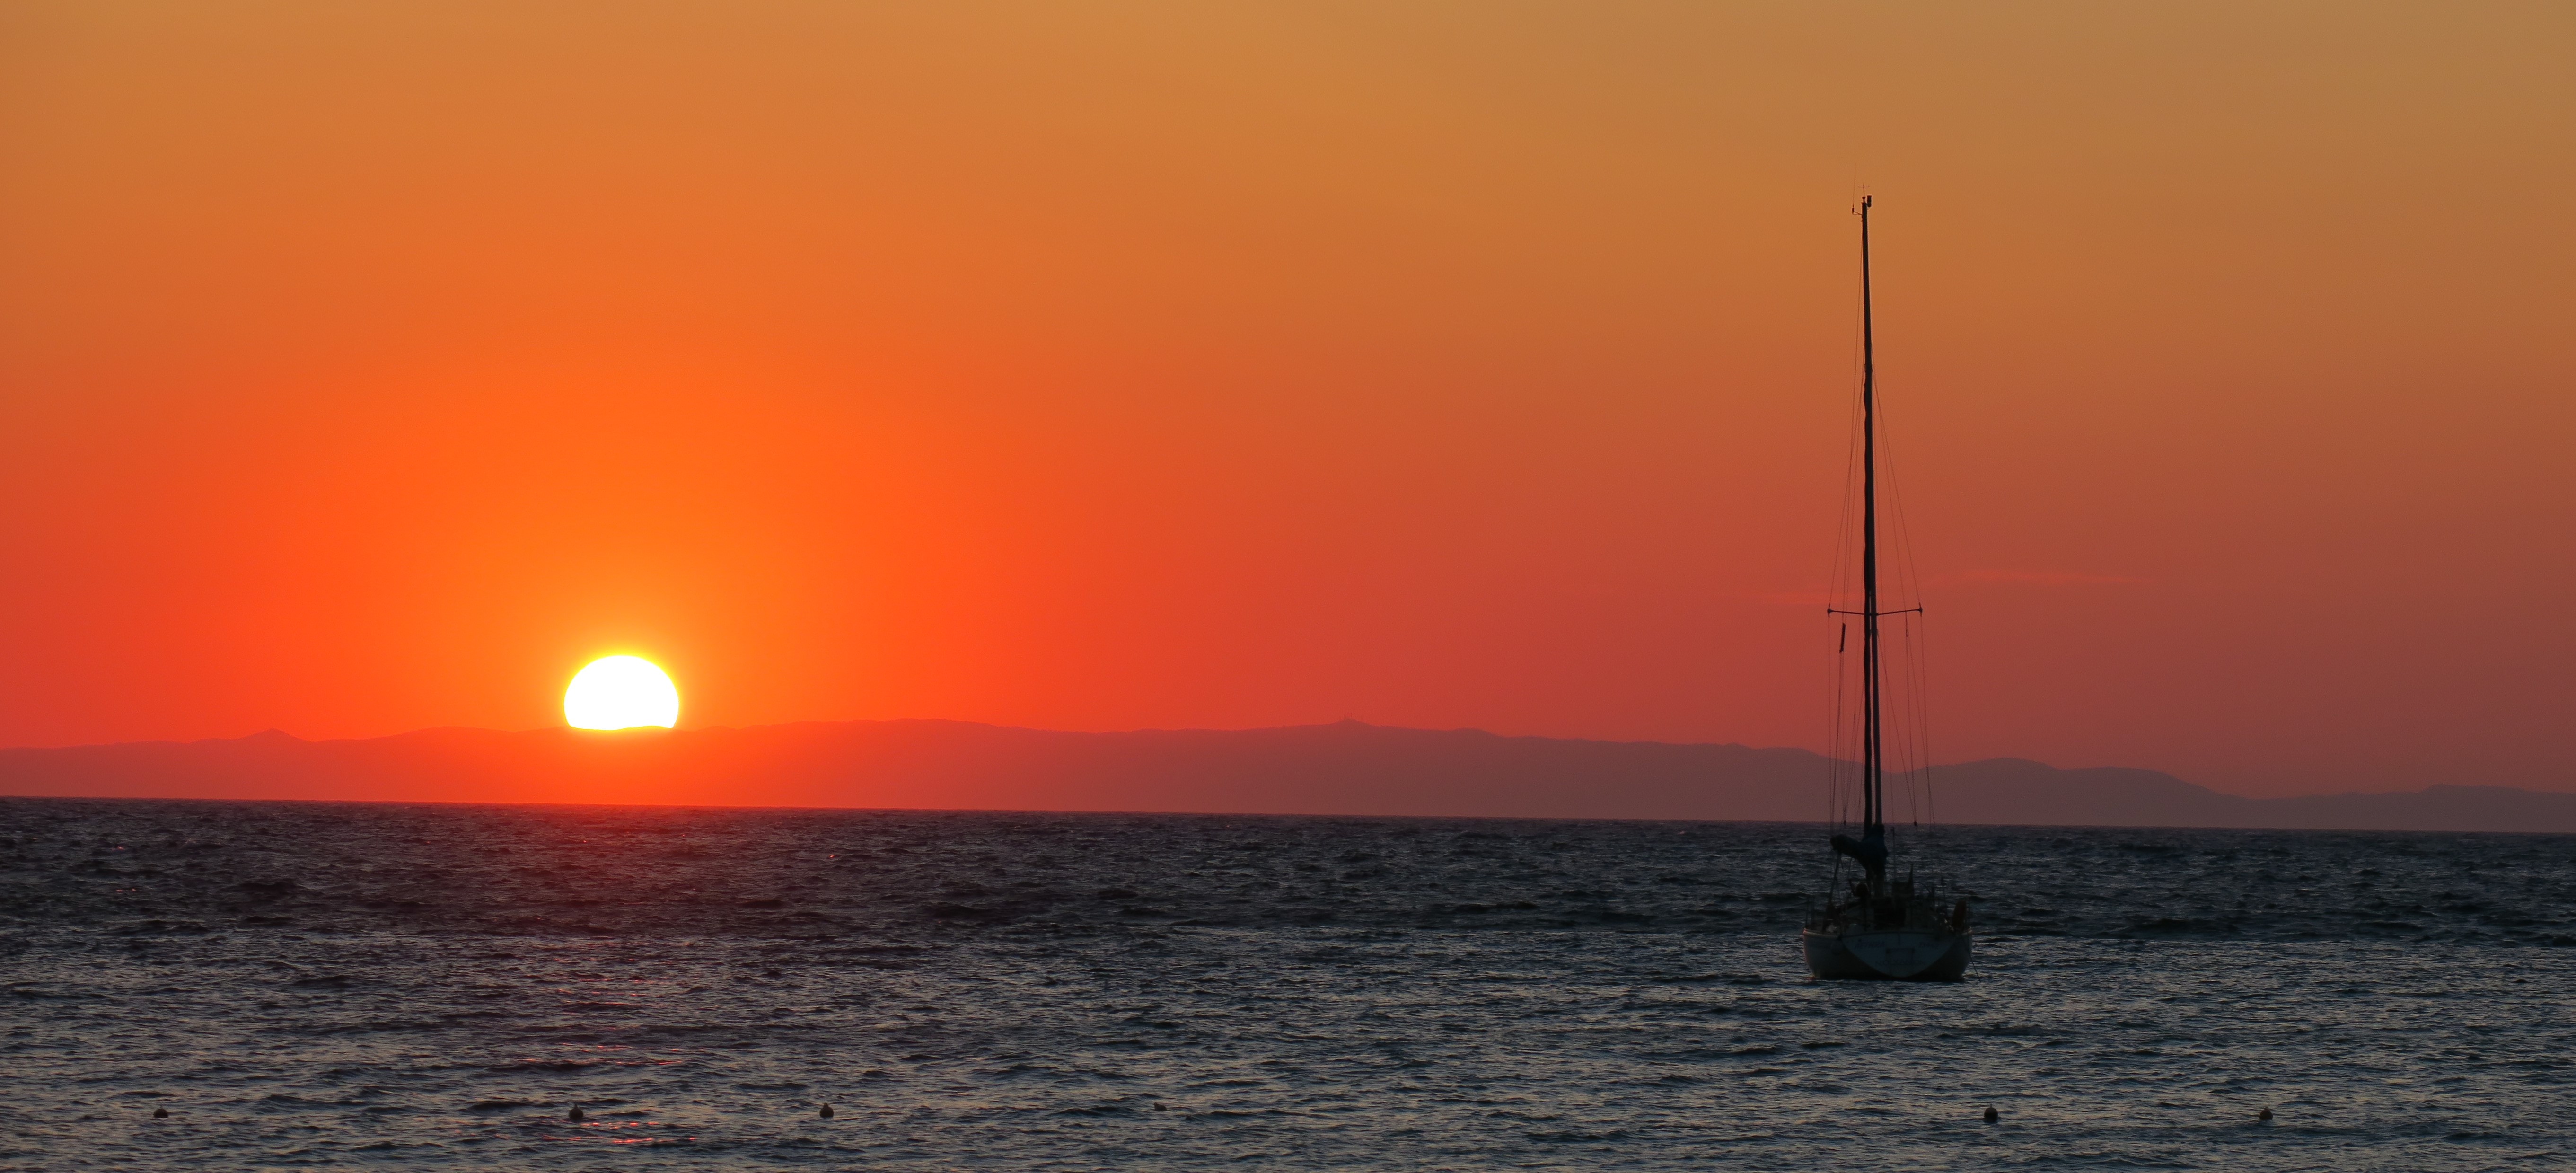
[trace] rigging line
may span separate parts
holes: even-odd
[[[1892,524],[1888,526],[1897,574],[1906,594],[1919,608],[1921,601],[1921,582],[1915,554],[1894,435],[1897,430],[1892,426],[1891,409],[1882,378],[1877,387],[1876,413],[1878,421],[1879,482],[1885,487]]]
[[[1850,816],[1849,793],[1854,781],[1841,753],[1850,728],[1849,698],[1851,686],[1848,659],[1838,653],[1827,660],[1831,666],[1827,682],[1829,719],[1827,808],[1830,820],[1838,826]],[[1834,547],[1828,594],[1830,600],[1852,573],[1850,547],[1859,512],[1857,475],[1846,475],[1846,489]],[[1859,439],[1859,412],[1856,395],[1851,419],[1853,430],[1849,444],[1847,474],[1856,474],[1861,455]],[[1847,640],[1847,636],[1837,632],[1837,638]]]
[[[1861,393],[1864,380],[1865,324],[1857,311],[1850,321],[1847,396],[1846,467],[1840,513],[1830,556],[1826,595],[1829,607],[1841,600],[1853,576],[1854,531],[1861,512],[1861,463],[1866,457],[1866,420]],[[1828,675],[1829,717],[1827,809],[1830,821],[1839,826],[1849,812],[1845,804],[1855,779],[1844,754],[1851,686],[1847,657],[1839,646]],[[1838,638],[1847,646],[1847,623]],[[1854,293],[1865,293],[1857,280]],[[1836,856],[1837,877],[1842,861]]]
[[[1842,822],[1842,793],[1845,781],[1840,764],[1840,749],[1843,732],[1843,699],[1846,683],[1843,668],[1843,649],[1840,645],[1847,642],[1847,623],[1839,634],[1836,651],[1828,659],[1829,667],[1826,680],[1829,739],[1827,743],[1828,811],[1831,822],[1836,826]]]
[[[1904,777],[1909,806],[1909,815],[1916,829],[1920,829],[1925,817],[1927,805],[1922,773],[1922,742],[1918,707],[1913,703],[1915,682],[1910,665],[1915,649],[1909,617],[1900,635],[1910,664],[1902,671],[1901,686],[1907,690],[1907,696],[1899,700],[1905,728],[1905,748]]]
[[[1827,658],[1828,670],[1823,681],[1824,716],[1828,731],[1828,758],[1825,771],[1825,811],[1829,823],[1839,823],[1838,797],[1840,781],[1830,750],[1839,738],[1840,728],[1839,698],[1840,682],[1837,658],[1829,654]],[[1832,623],[1829,619],[1824,633],[1827,648],[1833,647]]]
[[[1928,713],[1929,650],[1928,625],[1925,625],[1916,641],[1915,666],[1919,737],[1922,747],[1923,794],[1927,821],[1937,824],[1937,792],[1933,778],[1933,760]]]
[[[1865,196],[1857,210],[1860,220],[1860,305],[1862,325],[1862,454],[1863,501],[1861,584],[1864,636],[1862,657],[1863,747],[1863,794],[1865,835],[1875,841],[1884,822],[1883,689],[1879,619],[1880,603],[1876,444],[1873,313],[1868,218],[1870,202]],[[1875,854],[1867,867],[1873,881],[1879,878],[1883,870]]]
[[[1829,554],[1828,599],[1838,601],[1848,579],[1853,533],[1859,512],[1860,478],[1863,420],[1859,392],[1861,377],[1859,322],[1856,314],[1852,341],[1851,382],[1848,397],[1846,468],[1834,543]]]
[[[1854,820],[1853,789],[1857,784],[1853,758],[1845,756],[1844,749],[1851,739],[1854,716],[1850,702],[1852,678],[1848,659],[1837,658],[1836,687],[1835,737],[1831,768],[1834,779],[1833,792],[1837,824]]]
[[[1827,745],[1827,784],[1826,804],[1829,820],[1837,826],[1847,820],[1849,795],[1852,782],[1849,763],[1842,753],[1850,726],[1850,685],[1849,659],[1847,655],[1827,655],[1826,712],[1829,734]]]
[[[1882,389],[1878,406],[1879,423],[1880,479],[1885,488],[1892,516],[1891,528],[1898,576],[1907,595],[1919,608],[1921,601],[1921,585],[1902,486],[1885,397]]]
[[[1923,695],[1920,672],[1920,627],[1918,616],[1908,615],[1904,621],[1907,659],[1907,696],[1910,754],[1910,767],[1915,774],[1914,783],[1918,802],[1922,802],[1922,770],[1926,762],[1926,730],[1923,720]]]
[[[1908,614],[1902,622],[1906,653],[1906,697],[1909,752],[1909,797],[1914,804],[1917,826],[1929,820],[1930,798],[1928,787],[1928,743],[1921,672],[1921,648],[1916,617]]]
[[[1914,625],[1909,634],[1911,669],[1912,714],[1917,750],[1918,789],[1921,797],[1923,818],[1927,824],[1937,824],[1937,789],[1934,784],[1928,713],[1928,624]],[[1941,858],[1928,848],[1929,843],[1937,839],[1937,834],[1926,832],[1927,860],[1937,866]]]
[[[1907,662],[1897,673],[1899,686],[1906,694],[1898,707],[1903,716],[1897,732],[1908,804],[1918,823],[1938,820],[1931,780],[1930,742],[1928,734],[1928,677],[1924,663],[1925,644],[1913,630],[1910,616],[1906,621]],[[1922,582],[1900,475],[1889,405],[1882,386],[1876,396],[1878,479],[1886,487],[1891,525],[1886,526],[1892,574],[1902,593],[1896,601],[1910,600],[1916,605],[1890,614],[1920,613],[1922,609]]]
[[[1904,790],[1910,823],[1919,825],[1919,807],[1912,773],[1913,755],[1911,733],[1911,712],[1904,695],[1905,688],[1904,662],[1908,648],[1906,636],[1911,616],[1900,616],[1896,644],[1897,672],[1891,689],[1897,702],[1894,722],[1896,746],[1897,776]]]
[[[1873,371],[1878,431],[1876,447],[1879,455],[1879,480],[1886,492],[1889,509],[1897,575],[1907,596],[1919,606],[1921,585],[1911,538],[1910,518],[1906,510],[1895,435],[1899,431],[1894,416],[1901,413],[1901,404],[1891,404],[1881,372]]]
[[[1839,825],[1841,821],[1841,793],[1843,781],[1839,764],[1839,749],[1842,726],[1842,700],[1843,678],[1841,668],[1841,655],[1828,657],[1828,671],[1826,675],[1826,713],[1828,729],[1826,805],[1829,825]]]
[[[1859,515],[1867,429],[1863,393],[1868,377],[1866,369],[1867,325],[1864,317],[1867,292],[1866,271],[1856,274],[1854,314],[1850,321],[1847,395],[1847,448],[1842,509],[1833,550],[1833,574],[1829,581],[1829,597],[1838,595],[1850,581],[1853,531]]]
[[[1833,602],[1849,601],[1843,594],[1854,576],[1853,559],[1856,532],[1861,514],[1861,482],[1860,465],[1864,457],[1862,408],[1855,393],[1847,423],[1847,460],[1843,499],[1830,561],[1827,596]]]
[[[1825,808],[1829,824],[1839,828],[1845,820],[1845,796],[1848,783],[1840,749],[1845,730],[1847,683],[1844,656],[1829,656],[1826,678],[1827,721],[1829,733],[1827,747]],[[1829,895],[1840,886],[1838,869],[1832,886],[1827,889]]]

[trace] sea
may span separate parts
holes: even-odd
[[[1968,979],[1955,984],[1819,983],[1804,974],[1795,937],[1830,878],[1824,827],[1782,824],[20,799],[0,801],[0,1169],[1271,1169],[1898,1170],[1903,1169],[2576,1170],[2576,836],[1960,827],[1925,830],[1921,856],[1972,900],[1980,935]]]

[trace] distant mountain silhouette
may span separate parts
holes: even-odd
[[[1808,751],[1731,745],[1588,741],[1342,724],[1230,731],[1053,732],[946,721],[877,721],[603,734],[560,729],[513,732],[448,728],[363,740],[305,741],[274,730],[239,739],[0,750],[0,795],[484,802],[566,802],[837,807],[1810,821],[1824,818],[1826,759]],[[2032,761],[1994,758],[1935,770],[1936,815],[1945,823],[2576,832],[2576,795],[2448,784],[2417,792],[2258,799],[2221,794],[2154,771],[2106,768],[2062,770]]]

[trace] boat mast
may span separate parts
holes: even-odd
[[[1862,394],[1864,441],[1862,589],[1864,634],[1862,664],[1865,715],[1863,777],[1864,799],[1863,842],[1883,842],[1881,669],[1877,507],[1875,489],[1875,442],[1874,353],[1868,219],[1871,200],[1866,194],[1860,200],[1863,319]]]
[[[1827,613],[1861,617],[1863,628],[1862,673],[1864,712],[1862,758],[1863,809],[1862,836],[1856,840],[1838,833],[1830,839],[1835,852],[1860,862],[1867,874],[1866,892],[1881,893],[1889,855],[1885,841],[1883,714],[1880,624],[1879,535],[1876,489],[1876,448],[1874,330],[1870,276],[1868,218],[1871,200],[1864,196],[1855,210],[1862,222],[1863,353],[1862,390],[1864,445],[1863,453],[1862,608],[1856,612],[1829,607]]]

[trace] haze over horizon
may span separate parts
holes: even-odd
[[[21,799],[185,799],[705,808],[1157,813],[1262,816],[1666,820],[1718,823],[1827,822],[1837,809],[1827,759],[1804,749],[1495,736],[1484,731],[1389,728],[1352,721],[1287,728],[1076,733],[948,721],[894,720],[681,729],[433,729],[380,738],[310,742],[273,730],[245,738],[0,751],[0,796]],[[2388,793],[2255,798],[2226,794],[2155,771],[2111,768],[2071,770],[2010,758],[1951,764],[1891,780],[1890,822],[1947,826],[2182,827],[2471,832],[2576,833],[2576,794],[2446,784]]]
[[[1841,7],[1095,4],[1074,10],[776,3],[23,4],[0,23],[0,551],[0,747],[552,725],[571,672],[610,651],[646,655],[679,681],[682,728],[913,717],[1068,730],[1372,724],[1557,737],[1825,748],[1826,584],[1847,463],[1855,323],[1853,195],[1877,197],[1880,371],[1928,625],[1932,756],[2144,768],[2256,797],[2463,783],[2575,791],[2576,615],[2546,604],[2576,588],[2572,300],[2576,9],[2542,4]]]
[[[1545,740],[1643,746],[1793,751],[1821,756],[1821,751],[1802,746],[1769,746],[1717,741],[1676,741],[1648,738],[1556,738],[1545,735],[1500,733],[1472,726],[1437,728],[1379,725],[1348,717],[1336,722],[1301,725],[1218,728],[1199,726],[1142,726],[1120,729],[1065,730],[938,718],[814,719],[736,726],[686,723],[669,731],[754,732],[795,727],[917,723],[975,726],[1016,733],[1093,735],[1150,734],[1258,734],[1350,724],[1409,733],[1481,735],[1514,740]],[[389,742],[417,735],[458,732],[509,736],[547,732],[620,735],[630,733],[647,736],[664,731],[653,727],[611,730],[569,728],[558,722],[508,729],[473,726],[430,726],[392,733],[338,737],[307,737],[275,726],[247,733],[184,739],[141,739],[113,742],[11,747],[0,747],[0,761],[9,749],[48,750],[108,749],[146,745],[190,745],[205,742],[244,742],[276,734],[300,742]],[[2433,787],[2510,785],[2477,778],[2452,776],[2417,780],[2411,784],[2382,786],[2324,785],[2305,793],[2313,797],[2361,794],[2414,794]],[[1941,759],[1931,764],[1944,771],[1981,762],[2015,761],[2063,771],[2114,770],[2149,772],[2175,778],[2168,772],[2120,764],[2068,766],[2007,753],[1984,759]],[[2576,784],[2560,786],[2516,786],[2511,788],[2543,794],[2576,794]],[[2176,779],[2229,797],[2267,797],[2221,787],[2201,786],[2195,779]],[[0,766],[0,796],[26,791],[10,789],[14,779]],[[1472,811],[1450,812],[1473,816]]]

